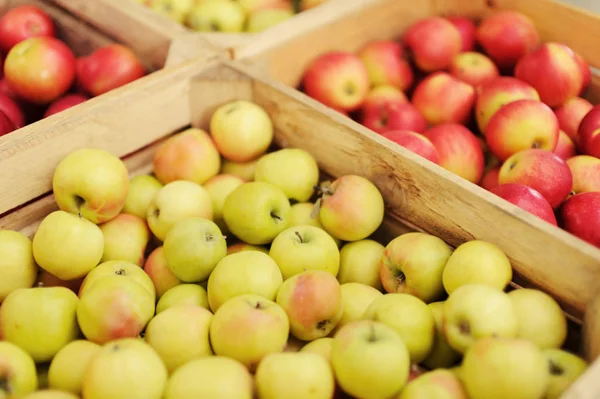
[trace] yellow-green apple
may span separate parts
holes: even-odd
[[[382,136],[420,156],[436,164],[439,164],[439,156],[436,149],[431,141],[423,135],[413,131],[407,130],[392,130],[382,134]]]
[[[80,216],[97,224],[105,222],[117,216],[123,208],[129,190],[129,177],[124,162],[114,155],[102,149],[83,148],[74,151],[62,159],[54,171],[52,185],[56,202],[60,209]]]
[[[148,276],[151,279],[155,289],[157,299],[160,299],[167,291],[176,286],[182,284],[182,281],[175,276],[168,267],[165,255],[164,254],[164,247],[160,246],[152,251],[144,263],[143,270]]]
[[[89,290],[101,279],[107,276],[118,276],[118,277],[131,279],[135,281],[143,287],[154,297],[155,295],[155,290],[153,282],[147,274],[139,267],[135,264],[125,261],[108,261],[100,264],[86,275],[80,287],[78,295],[81,298]]]
[[[574,354],[561,349],[551,348],[541,350],[548,363],[549,379],[548,387],[543,398],[546,399],[559,399],[571,384],[581,376],[588,366],[585,360]]]
[[[243,241],[249,244],[260,245],[271,243],[275,237],[287,227],[290,210],[290,203],[284,192],[275,185],[265,182],[248,182],[236,188],[227,196],[223,209],[223,218],[230,232]]]
[[[547,42],[542,44],[532,52],[522,57],[515,67],[514,76],[532,85],[540,96],[541,101],[552,107],[557,107],[562,105],[568,100],[579,95],[583,84],[583,74],[571,48],[561,43]]]
[[[560,216],[564,229],[576,236],[600,248],[600,192],[583,192],[575,195],[567,199],[560,209]]]
[[[82,332],[86,339],[99,344],[103,344],[115,339],[137,337],[154,315],[154,296],[143,286],[133,279],[125,278],[115,275],[109,275],[97,280],[91,288],[82,295],[77,306],[77,321]]]
[[[294,204],[290,207],[288,227],[295,227],[303,225],[308,225],[317,227],[324,230],[324,229],[321,223],[319,213],[315,209],[315,204],[311,202],[303,202]],[[336,238],[332,237],[336,243],[338,247],[341,247],[342,241]]]
[[[229,255],[240,252],[247,251],[258,251],[267,254],[269,253],[269,250],[264,246],[259,246],[255,245],[247,244],[243,242],[239,242],[235,244],[233,244],[228,246],[227,251],[227,255]]]
[[[593,156],[600,159],[600,106],[596,106],[590,110],[582,120],[578,128],[577,141],[578,147],[583,154]]]
[[[28,395],[22,398],[25,399],[79,399],[79,396],[75,395],[71,393],[60,390],[50,389],[41,389]]]
[[[217,398],[253,399],[253,377],[245,366],[234,359],[222,356],[211,356],[193,360],[181,366],[170,375],[164,394],[164,399],[184,399]]]
[[[230,161],[225,159],[222,161],[221,174],[230,174],[235,175],[243,179],[247,182],[253,181],[255,172],[256,166],[260,157],[256,159],[246,162],[238,162]]]
[[[332,108],[344,111],[352,111],[358,109],[364,101],[370,88],[369,72],[360,57],[353,53],[342,51],[330,51],[314,59],[308,66],[303,77],[303,88],[307,95]]]
[[[103,262],[112,260],[127,261],[142,266],[144,263],[145,250],[150,238],[150,231],[145,219],[134,215],[122,213],[109,221],[100,225],[104,238],[104,249],[102,259]]]
[[[547,362],[541,350],[532,343],[524,339],[487,337],[478,340],[466,352],[461,367],[462,382],[470,398],[481,398],[498,399],[515,398],[526,399],[543,398],[549,383],[549,375]]]
[[[510,261],[506,255],[499,247],[492,243],[480,240],[472,240],[459,245],[449,257],[444,268],[442,277],[444,289],[450,295],[458,288],[464,285],[471,284],[485,284],[503,291],[512,279],[512,269]]]
[[[22,397],[35,391],[38,387],[38,382],[35,362],[28,353],[16,345],[6,341],[0,341],[0,377],[3,383],[0,387],[0,395],[8,399]]]
[[[76,317],[76,309],[78,305],[77,295],[65,287],[36,287],[34,288],[20,288],[10,293],[4,300],[0,309],[0,329],[3,339],[19,346],[27,352],[36,362],[41,363],[48,361],[63,347],[70,342],[76,339],[79,332]]]
[[[507,76],[500,76],[480,85],[477,89],[477,99],[475,103],[475,115],[480,132],[484,133],[490,119],[501,107],[515,101],[523,99],[540,100],[539,95],[535,89],[527,83],[513,77]]]
[[[262,359],[268,354],[283,351],[286,345],[290,328],[290,323],[285,311],[280,305],[261,296],[253,294],[247,294],[234,297],[225,302],[214,314],[210,328],[210,340],[213,351],[217,355],[230,357],[239,361],[251,369],[255,368]]]
[[[289,19],[295,15],[293,11],[289,9],[263,9],[249,14],[246,24],[246,32],[253,33],[261,32],[269,28]]]
[[[210,132],[217,148],[224,158],[237,162],[246,162],[254,160],[264,154],[273,140],[273,124],[265,109],[253,102],[245,100],[237,100],[225,104],[216,109],[210,120]]]
[[[476,98],[475,89],[469,84],[458,79],[446,72],[436,72],[428,76],[417,85],[412,96],[412,103],[420,112],[424,117],[428,124],[433,126],[445,123],[466,123],[471,117]]]
[[[83,378],[87,367],[96,355],[100,352],[101,346],[95,343],[88,341],[79,339],[69,343],[65,346],[55,355],[50,364],[48,372],[48,383],[50,388],[67,392],[77,395],[81,394]]]
[[[80,286],[83,281],[83,277],[78,279],[65,281],[60,279],[46,271],[41,269],[35,282],[34,286],[41,287],[54,287],[58,286],[65,287],[76,293],[78,293]]]
[[[266,9],[278,9],[284,8],[287,2],[287,8],[289,8],[289,0],[232,0],[238,3],[244,10],[248,14],[258,11]],[[199,0],[199,2],[206,1],[204,0]]]
[[[422,363],[422,364],[430,369],[447,368],[456,365],[460,358],[460,354],[451,347],[446,338],[444,331],[444,302],[433,302],[428,304],[428,306],[433,315],[435,324],[435,336],[433,345],[431,351]]]
[[[180,180],[169,183],[159,190],[150,203],[147,213],[147,220],[149,227],[152,232],[159,240],[164,241],[169,231],[177,222],[191,218],[201,218],[213,220],[213,209],[211,197],[206,189],[200,185],[190,181]]]
[[[196,31],[203,32],[221,32],[230,33],[243,32],[246,20],[246,14],[241,6],[236,1],[205,0],[196,4],[189,13],[185,21],[187,26]]]
[[[370,81],[373,86],[386,85],[390,85],[396,87],[402,91],[408,90],[414,81],[414,75],[410,65],[403,57],[404,53],[402,45],[392,40],[376,40],[368,43],[358,50],[357,54],[366,66],[369,76]]]
[[[516,153],[506,160],[502,166],[499,173],[499,184],[516,183],[526,185],[538,191],[550,204],[555,210],[565,200],[572,190],[573,180],[571,172],[565,161],[552,152],[540,149],[530,149]]]
[[[245,180],[236,175],[228,174],[219,174],[206,181],[203,186],[208,192],[212,201],[213,211],[213,219],[224,235],[228,233],[226,224],[223,219],[223,208],[225,200],[230,193],[236,188],[245,183]]]
[[[482,20],[477,29],[476,34],[476,40],[484,50],[501,69],[510,69],[515,66],[519,59],[533,51],[539,45],[541,40],[536,28],[531,19],[526,15],[517,11],[507,10],[499,10],[494,12]]]
[[[319,187],[322,194],[319,205],[320,209],[319,214],[320,220],[325,230],[335,238],[345,241],[357,241],[367,238],[377,230],[383,221],[384,211],[384,200],[378,188],[370,180],[358,175],[344,175],[332,182],[325,182]]]
[[[321,270],[309,270],[294,275],[283,282],[280,287],[276,297],[276,303],[285,310],[290,322],[290,331],[293,336],[304,341],[309,341],[327,336],[335,327],[341,319],[343,312],[343,305],[340,284],[332,274]]]
[[[483,174],[485,166],[485,160],[481,144],[475,135],[468,129],[464,126],[454,123],[446,123],[431,128],[424,132],[424,136],[428,138],[433,144],[437,151],[439,156],[439,165],[453,173],[465,179],[474,183],[479,182]]]
[[[559,134],[559,138],[556,147],[553,152],[563,159],[566,160],[576,155],[576,145],[572,140],[564,131],[560,130]]]
[[[492,60],[483,54],[475,51],[471,51],[467,52],[462,52],[454,57],[449,67],[449,73],[456,78],[475,87],[485,83],[499,76],[499,72],[498,69]]]
[[[184,23],[186,17],[192,9],[195,3],[195,0],[146,0],[150,8],[155,11],[178,23]]]
[[[409,354],[404,342],[394,329],[382,323],[370,320],[362,320],[347,324],[337,332],[332,343],[331,356],[331,361],[336,379],[341,388],[348,394],[354,397],[371,398],[390,398],[399,393],[406,383],[409,375],[410,361]]]
[[[313,270],[319,270],[327,272],[336,277],[339,271],[340,259],[340,255],[338,247],[333,238],[324,230],[314,226],[306,225],[295,226],[288,228],[280,233],[273,241],[269,251],[269,255],[278,265],[284,280],[304,271]]]
[[[522,209],[523,209],[554,225],[557,225],[557,221],[552,207],[544,197],[536,190],[526,185],[514,183],[506,183],[498,186],[489,191]]]
[[[300,0],[300,10],[303,11],[313,8],[327,1],[328,0]]]
[[[480,186],[489,191],[495,188],[499,185],[498,180],[499,176],[500,166],[496,166],[487,170],[484,174],[480,182]]]
[[[390,293],[374,299],[366,310],[363,316],[364,319],[381,322],[394,329],[402,339],[405,344],[410,356],[411,363],[419,363],[427,358],[433,346],[435,335],[435,321],[432,312],[422,300],[412,295],[403,293]]]
[[[221,259],[210,275],[208,281],[208,300],[213,313],[230,298],[245,294],[256,294],[273,301],[283,280],[282,275],[276,262],[268,255],[259,251],[244,251],[229,255]]]
[[[446,19],[438,16],[431,16],[419,20],[412,24],[405,32],[402,38],[403,42],[410,51],[417,67],[425,72],[432,72],[445,69],[449,66],[455,56],[461,51],[462,43],[462,37],[456,26]]]
[[[442,276],[445,265],[452,253],[452,249],[440,238],[424,233],[412,232],[400,235],[387,244],[379,265],[381,280],[386,291],[390,293],[405,293],[413,295],[426,302],[438,301],[444,294],[444,288],[442,284]]]
[[[475,47],[476,41],[476,24],[470,17],[459,16],[449,16],[445,18],[452,23],[458,30],[461,35],[461,52],[468,52],[472,51]]]
[[[290,201],[297,202],[305,202],[309,200],[314,192],[314,187],[319,183],[319,170],[317,162],[313,156],[305,150],[293,148],[287,148],[269,153],[261,157],[257,164],[254,179],[258,181],[270,183],[281,189]],[[293,179],[289,178],[293,175]]]
[[[166,386],[168,375],[166,368],[160,357],[150,345],[138,338],[121,338],[105,344],[89,365],[85,373],[82,388],[82,396],[91,399],[125,398],[132,399],[161,399]],[[137,384],[131,384],[132,380]]]
[[[0,254],[3,254],[0,258],[0,274],[2,277],[0,280],[0,303],[9,294],[13,291],[20,288],[29,288],[33,286],[36,281],[38,273],[38,269],[33,256],[31,239],[25,235],[19,232],[8,230],[0,230]]]
[[[424,373],[408,383],[404,388],[397,399],[414,399],[425,398],[448,399],[469,399],[460,380],[451,371],[444,369],[440,369]]]
[[[486,284],[467,284],[459,287],[452,293],[444,303],[444,319],[443,323],[445,336],[450,346],[458,352],[463,353],[476,342],[485,337],[515,338],[518,333],[518,318],[516,310],[510,298],[505,292]]]
[[[342,306],[343,312],[341,318],[335,327],[334,331],[338,330],[346,324],[353,321],[361,320],[370,304],[377,298],[383,295],[380,291],[370,286],[360,283],[351,282],[340,285]]]
[[[309,352],[314,353],[320,355],[329,362],[331,362],[331,351],[334,339],[333,337],[323,337],[309,342],[300,349],[300,352]]]
[[[145,330],[144,340],[159,354],[167,369],[171,374],[176,368],[196,358],[213,355],[209,340],[209,330],[213,315],[210,311],[197,305],[182,305],[180,306],[172,307],[157,315],[149,322]]]
[[[572,192],[574,193],[589,192],[600,192],[600,159],[598,158],[586,155],[578,155],[565,160],[570,169],[573,177],[573,183]]]
[[[151,201],[156,194],[163,186],[154,176],[148,175],[139,175],[131,178],[129,185],[129,189],[122,212],[123,213],[134,215],[144,219],[146,219],[148,208]]]
[[[183,220],[175,224],[167,234],[163,247],[168,267],[175,276],[182,281],[188,283],[205,281],[220,260],[226,256],[227,246],[225,238],[215,223],[200,217]]]
[[[196,305],[204,308],[210,311],[207,292],[205,288],[197,284],[179,284],[165,292],[165,293],[159,300],[156,307],[156,315],[172,307],[184,305]]]
[[[427,129],[427,122],[419,110],[411,103],[396,101],[388,101],[381,103],[373,103],[365,102],[361,108],[360,117],[360,123],[366,127],[380,134],[390,131],[397,130],[408,130],[421,133]]]
[[[528,289],[524,288],[511,291],[508,295],[512,301],[517,315],[519,327],[517,337],[529,340],[542,349],[549,348],[559,348],[564,344],[567,334],[567,320],[561,308],[553,298],[544,292],[534,289]]]
[[[221,167],[221,160],[220,155],[210,135],[203,130],[196,128],[190,128],[182,132],[175,134],[162,143],[157,149],[153,158],[153,171],[157,178],[161,183],[166,184],[178,180],[185,180],[194,182],[198,184],[202,184],[212,177],[218,174]]]
[[[593,107],[593,105],[586,99],[579,97],[573,97],[568,100],[562,105],[554,109],[554,112],[558,120],[560,128],[573,140],[576,141],[578,133],[579,126],[582,120]]]
[[[340,251],[340,262],[339,271],[337,277],[340,284],[353,282],[368,285],[380,291],[383,287],[379,271],[379,264],[386,248],[378,242],[370,239],[365,239],[345,244]]]
[[[288,353],[273,353],[266,356],[257,367],[255,378],[256,391],[260,398],[267,399],[303,399],[307,398],[322,399],[329,399],[333,397],[335,389],[335,378],[331,367],[328,361],[318,354],[306,352]]]

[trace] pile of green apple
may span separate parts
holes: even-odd
[[[384,219],[384,201],[378,188],[363,176],[345,175],[331,181],[321,179],[317,160],[304,150],[292,148],[271,150],[274,134],[273,122],[262,106],[240,99],[219,106],[211,115],[209,129],[189,128],[164,140],[153,156],[153,174],[130,177],[123,161],[104,150],[86,148],[69,153],[55,168],[52,184],[58,209],[43,218],[32,239],[17,231],[0,230],[0,397],[34,399],[123,399],[310,398],[355,397],[359,398],[556,399],[587,367],[586,361],[565,349],[567,319],[556,301],[544,292],[533,289],[508,290],[513,273],[510,261],[500,247],[475,239],[453,249],[436,236],[418,232],[402,234],[384,245],[372,238]]]

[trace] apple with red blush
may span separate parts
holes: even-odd
[[[573,177],[573,182],[572,193],[591,192],[600,192],[600,159],[589,155],[578,155],[565,160],[570,169]]]
[[[513,183],[499,185],[489,191],[490,192],[542,219],[556,226],[557,224],[556,218],[552,207],[544,197],[536,190],[526,185]]]
[[[593,107],[593,105],[586,99],[579,97],[573,97],[565,102],[564,104],[554,109],[555,114],[558,120],[560,128],[573,140],[576,141],[579,126],[582,120]]]
[[[408,130],[420,133],[424,132],[427,128],[427,124],[424,118],[415,106],[410,103],[391,102],[380,104],[365,104],[361,110],[360,121],[364,126],[378,133],[382,133],[394,130]]]
[[[434,163],[439,164],[439,156],[437,151],[432,142],[426,137],[416,132],[407,130],[393,130],[382,134],[382,136],[394,142],[416,154]]]
[[[491,59],[484,55],[478,52],[463,52],[454,57],[449,69],[449,73],[453,76],[475,87],[488,82],[500,75],[498,69]]]
[[[408,61],[403,58],[404,52],[402,45],[392,40],[378,40],[367,44],[356,53],[363,62],[367,69],[370,81],[373,86],[388,85],[394,86],[403,91],[409,90],[414,80],[414,75],[411,67]]]
[[[2,111],[0,109],[0,136],[2,136],[16,130],[16,128],[14,124],[10,118]]]
[[[63,111],[74,106],[82,103],[88,100],[90,98],[83,94],[75,93],[71,93],[73,94],[68,94],[58,99],[51,103],[47,109],[44,114],[44,118],[45,118]]]
[[[585,59],[581,55],[574,51],[573,55],[579,66],[582,73],[582,87],[579,95],[583,95],[586,91],[590,84],[592,80],[592,72],[589,65]]]
[[[447,18],[458,30],[461,36],[461,52],[469,52],[474,50],[476,42],[476,32],[477,28],[474,21],[468,17],[460,16],[448,16]]]
[[[16,129],[23,127],[26,123],[24,114],[17,102],[5,94],[0,92],[0,109],[5,115],[9,117]]]
[[[56,35],[56,29],[51,17],[42,9],[34,5],[21,5],[7,11],[0,19],[0,50],[6,54],[17,44],[32,37],[52,37]]]
[[[431,16],[419,20],[408,27],[403,36],[403,42],[407,48],[412,53],[412,57],[417,67],[424,72],[430,72],[439,71],[447,68],[455,57],[461,50],[463,44],[461,34],[454,24],[445,18],[437,16]]]
[[[559,138],[556,146],[553,152],[557,155],[564,160],[567,160],[572,157],[576,156],[576,145],[571,139],[564,131],[560,130],[559,134]]]
[[[573,195],[565,201],[560,210],[560,218],[564,229],[572,234],[589,243],[600,248],[600,192],[586,192]]]
[[[483,188],[489,191],[493,189],[499,185],[498,178],[499,176],[500,166],[494,166],[496,167],[489,168],[484,174],[479,184]]]
[[[579,149],[581,153],[599,158],[600,158],[600,105],[596,105],[590,110],[582,120],[578,128],[577,143]]]

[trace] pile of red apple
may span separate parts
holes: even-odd
[[[128,48],[118,44],[109,45],[99,48],[89,55],[77,57],[71,48],[57,36],[59,30],[52,18],[41,8],[31,5],[22,5],[9,10],[0,19],[0,87],[0,135],[4,135],[31,123],[54,114],[137,79],[145,75],[146,69],[134,53]]]
[[[334,51],[321,55],[310,64],[304,75],[302,89],[310,96],[358,121],[371,130],[471,182],[477,184],[550,223],[561,227],[596,246],[600,246],[600,107],[595,107],[582,97],[591,81],[591,71],[585,60],[565,44],[554,42],[542,43],[535,26],[527,16],[515,11],[495,11],[478,23],[466,17],[427,17],[412,24],[399,41],[381,40],[370,42],[355,53]]]

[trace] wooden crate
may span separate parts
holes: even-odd
[[[378,235],[383,243],[404,232],[418,230],[435,234],[453,246],[472,239],[482,239],[498,244],[511,259],[516,273],[520,278],[515,285],[531,285],[542,289],[557,299],[570,314],[576,327],[600,273],[600,250],[583,244],[559,229],[546,231],[544,223],[526,212],[518,212],[489,194],[464,185],[456,176],[429,163],[419,157],[281,83],[267,79],[261,74],[233,62],[198,63],[192,61],[161,71],[111,94],[103,101],[90,104],[85,112],[66,114],[44,130],[19,131],[19,139],[0,143],[0,159],[3,163],[0,186],[6,188],[0,199],[2,210],[9,210],[0,219],[0,228],[17,230],[32,236],[41,219],[56,208],[51,192],[51,179],[54,168],[63,157],[75,149],[86,147],[103,148],[123,157],[132,174],[150,173],[153,153],[160,140],[172,133],[191,126],[207,129],[209,119],[216,107],[235,98],[252,100],[264,107],[273,120],[277,146],[301,148],[313,153],[324,173],[333,177],[349,174],[366,176],[378,186],[386,201],[386,219]],[[598,398],[600,387],[596,376],[600,371],[599,360],[590,368],[563,398]]]

